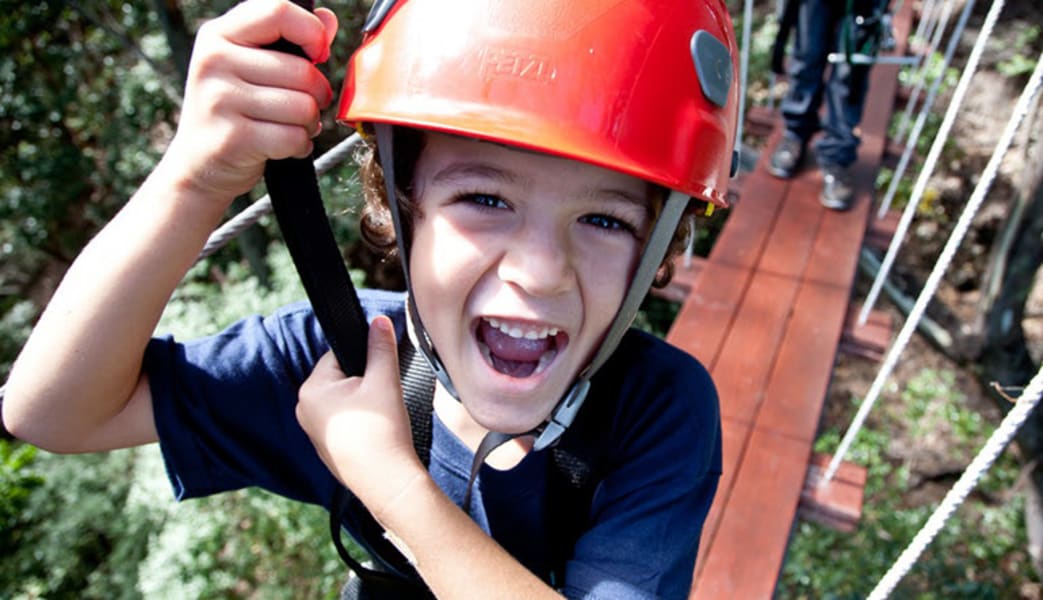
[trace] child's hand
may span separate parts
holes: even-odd
[[[319,111],[331,102],[333,95],[329,82],[314,64],[326,61],[338,24],[333,12],[321,8],[312,13],[285,0],[247,0],[219,18],[201,26],[193,51],[178,129],[163,162],[165,167],[176,171],[180,183],[227,202],[252,188],[262,175],[265,160],[307,156],[312,150],[311,138],[319,132]],[[300,46],[311,60],[264,48],[282,38]]]
[[[407,413],[402,398],[395,334],[390,319],[382,316],[375,319],[369,328],[367,367],[364,376],[346,378],[331,352],[323,356],[301,388],[296,412],[298,420],[327,466],[367,507],[378,520],[387,508],[419,478],[427,475],[415,452]]]

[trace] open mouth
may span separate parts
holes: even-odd
[[[489,318],[482,318],[479,323],[476,334],[479,348],[489,365],[499,373],[516,378],[523,378],[542,373],[555,359],[559,350],[564,347],[567,336],[555,328],[544,326],[524,324]]]

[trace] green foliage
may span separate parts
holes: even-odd
[[[30,301],[19,301],[13,303],[12,307],[0,316],[0,381],[5,381],[12,365],[14,358],[27,339],[37,311]]]
[[[649,295],[645,299],[634,321],[634,326],[660,337],[665,337],[678,312],[680,304]]]
[[[1043,29],[1039,24],[1025,24],[1016,36],[1012,46],[1013,53],[1009,57],[999,62],[996,66],[997,71],[1008,77],[1014,78],[1031,74],[1037,62],[1031,58],[1035,53],[1035,48],[1039,43]]]
[[[861,598],[868,594],[933,512],[934,504],[911,505],[907,500],[910,483],[909,466],[887,456],[894,435],[917,437],[931,433],[949,438],[966,465],[991,433],[978,412],[967,407],[951,372],[924,370],[914,377],[898,399],[876,413],[877,421],[861,431],[846,459],[868,468],[863,516],[855,533],[844,534],[807,521],[797,524],[780,582],[780,598]],[[894,598],[996,598],[1017,596],[1019,581],[1008,578],[1009,572],[1025,574],[1021,581],[1032,580],[1031,566],[1025,548],[1027,540],[1022,519],[1023,499],[1011,493],[1018,470],[1016,460],[1009,454],[1002,456],[978,486],[979,493],[972,495],[950,520],[895,591]],[[816,451],[831,452],[838,446],[840,431],[826,431],[816,442]]]
[[[952,66],[943,69],[943,56],[936,52],[929,56],[925,67],[903,66],[899,72],[899,80],[902,85],[910,89],[921,81],[923,86],[913,113],[909,115],[902,139],[905,144],[912,133],[928,92],[935,79],[942,76],[938,94],[931,111],[926,114],[919,136],[915,139],[915,149],[910,162],[896,190],[892,203],[893,208],[900,209],[908,203],[921,169],[922,160],[929,153],[944,119],[944,93],[956,85],[960,76],[960,71]],[[938,200],[940,195],[937,190],[928,187],[922,195],[918,208],[919,214],[929,214],[941,218],[945,217],[944,211],[939,212]],[[893,168],[883,167],[879,170],[875,183],[876,189],[882,192],[888,189],[895,174]],[[945,143],[941,155],[943,162],[957,159],[962,152],[951,137]],[[888,135],[892,139],[896,138],[905,111],[896,109],[889,124]]]
[[[0,439],[0,554],[7,556],[17,545],[20,537],[24,511],[28,504],[31,492],[43,484],[43,478],[30,469],[36,454],[36,449],[27,445],[21,445]]]
[[[0,537],[5,560],[0,563],[0,588],[12,598],[211,598],[216,597],[311,598],[334,597],[346,574],[329,539],[327,515],[323,509],[294,502],[257,490],[245,490],[175,505],[157,447],[152,447],[94,455],[58,456],[43,452],[27,471],[36,449],[25,445],[8,446],[5,442],[0,448],[3,463],[0,482],[0,523],[11,538]],[[278,306],[304,297],[291,262],[284,249],[276,248],[270,253],[275,290],[264,294],[243,267],[233,266],[221,277],[222,283],[206,282],[207,265],[197,266],[178,290],[159,328],[186,338],[211,333],[251,312],[267,313]]]
[[[131,487],[133,466],[137,452],[121,451],[105,455],[85,455],[72,458],[40,452],[34,465],[44,480],[33,492],[20,515],[17,542],[0,565],[0,586],[13,598],[132,598],[138,562],[144,554],[149,533],[156,524],[148,510],[129,510],[126,501]]]

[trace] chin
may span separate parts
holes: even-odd
[[[531,431],[543,423],[553,409],[553,404],[535,411],[530,407],[520,408],[516,406],[508,406],[498,403],[487,404],[482,402],[482,406],[475,406],[465,401],[464,406],[475,422],[488,431],[494,431],[507,434],[523,434]]]

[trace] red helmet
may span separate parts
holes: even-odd
[[[724,0],[465,0],[409,0],[377,3],[370,22],[367,35],[349,63],[337,118],[350,124],[369,122],[408,126],[476,137],[582,161],[626,173],[724,207],[732,159],[739,101],[735,62],[738,54],[733,30]]]

